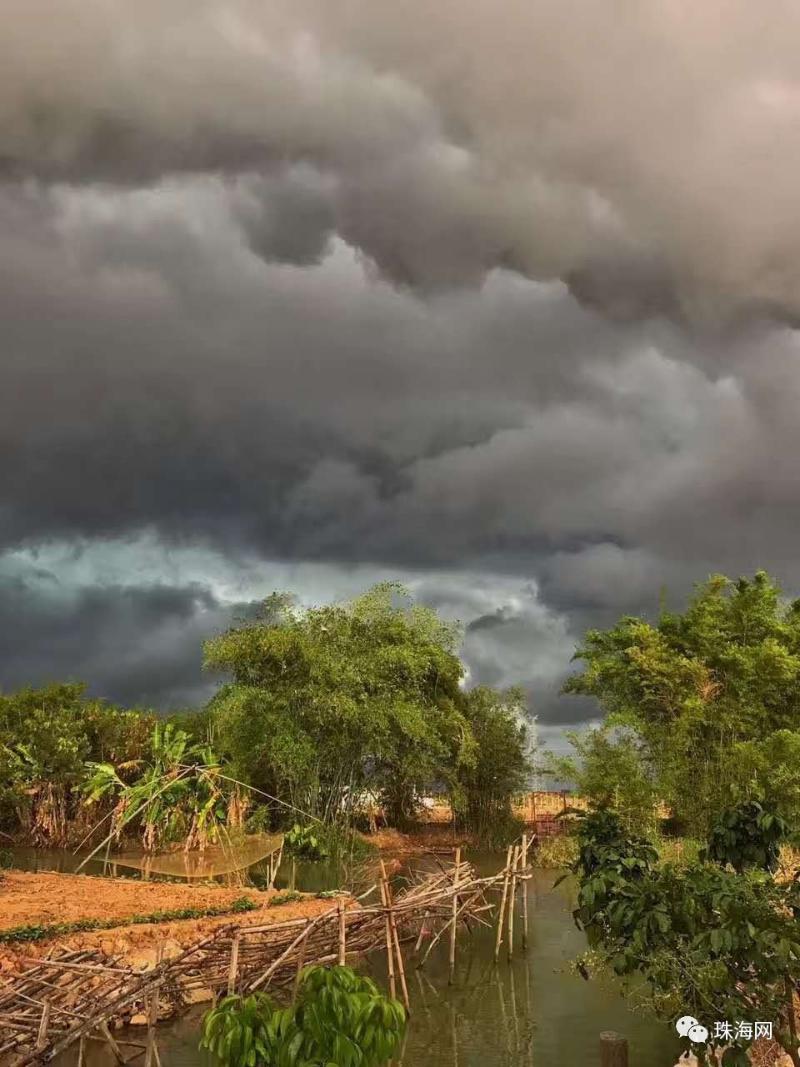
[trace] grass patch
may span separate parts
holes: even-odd
[[[0,943],[19,943],[39,941],[58,936],[138,925],[188,919],[200,919],[248,912],[256,909],[260,906],[249,897],[242,897],[227,905],[204,908],[186,908],[157,911],[149,914],[135,915],[126,919],[83,919],[67,922],[43,924],[27,924],[0,931]]]
[[[295,890],[286,890],[275,894],[267,903],[267,907],[276,907],[291,903],[303,899],[303,894]]]

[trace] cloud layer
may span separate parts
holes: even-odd
[[[554,696],[580,633],[628,611],[652,611],[664,586],[679,600],[706,573],[772,567],[790,592],[800,589],[796,541],[800,277],[796,192],[800,179],[800,16],[795,7],[721,0],[696,11],[676,3],[562,5],[554,0],[412,4],[150,0],[131,8],[114,0],[6,5],[0,17],[0,485],[1,685],[77,673],[110,696],[168,706],[204,697],[210,683],[199,674],[199,641],[266,586],[264,575],[301,579],[307,600],[351,593],[363,580],[406,575],[425,599],[464,619],[470,677],[499,684],[521,679],[545,722],[574,721],[592,710]],[[186,554],[207,552],[238,578],[225,590],[185,565]],[[32,551],[56,552],[55,584],[31,578]],[[86,565],[60,592],[64,553],[78,542]],[[110,578],[99,565],[110,545],[124,561]],[[178,550],[185,562],[172,573],[163,560]],[[145,536],[159,551],[141,555]]]

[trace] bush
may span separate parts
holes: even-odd
[[[299,858],[312,861],[320,861],[327,858],[329,853],[321,838],[320,830],[308,825],[304,826],[296,824],[284,835],[284,844],[288,852]]]
[[[296,1004],[281,1010],[266,993],[226,997],[204,1017],[201,1047],[209,1050],[221,1067],[325,1067],[334,1063],[340,1067],[378,1067],[388,1061],[398,1049],[406,1022],[404,1007],[397,1001],[385,997],[372,981],[343,966],[328,968],[313,966],[302,973]]]
[[[562,834],[546,838],[538,845],[533,860],[535,866],[548,869],[560,869],[571,867],[576,861],[578,854],[578,845],[575,837],[570,834]]]

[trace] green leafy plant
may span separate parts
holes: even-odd
[[[655,851],[646,841],[626,836],[615,813],[606,810],[585,815],[578,832],[580,851],[573,869],[580,879],[575,921],[586,932],[593,958],[626,980],[634,978],[638,996],[646,989],[652,1011],[672,1020],[688,1012],[706,1019],[779,1020],[776,1037],[797,1067],[800,1063],[793,1011],[793,992],[800,980],[800,881],[779,882],[762,869],[735,870],[710,862],[677,866],[657,863]],[[725,1067],[747,1063],[747,1042],[738,1038],[721,1059]],[[707,1049],[694,1049],[702,1062],[720,1063],[713,1040]],[[579,962],[586,978],[589,968]]]
[[[286,890],[275,894],[268,900],[268,907],[275,907],[285,905],[303,899],[303,894],[295,890]]]
[[[713,860],[723,865],[728,864],[740,872],[750,867],[774,872],[779,866],[781,845],[789,839],[790,832],[788,824],[775,810],[764,806],[756,800],[750,800],[723,812],[712,828],[707,849],[701,854],[701,858]]]
[[[400,1003],[384,996],[373,982],[347,967],[309,967],[302,973],[296,1003],[281,1009],[264,993],[226,997],[204,1017],[201,1047],[210,1051],[221,1067],[377,1067],[388,1062],[398,1048],[406,1023],[405,1011]]]
[[[300,858],[312,861],[320,861],[328,857],[328,851],[318,832],[310,825],[301,825],[296,823],[284,836],[284,846],[288,852]]]

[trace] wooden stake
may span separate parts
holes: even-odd
[[[418,954],[423,940],[427,930],[426,924],[431,912],[427,909],[424,914],[418,937],[414,949],[414,955]]]
[[[238,979],[239,961],[240,933],[236,932],[232,939],[227,991],[229,996],[235,993]]]
[[[612,1030],[600,1033],[600,1067],[628,1067],[629,1060],[627,1039]]]
[[[383,863],[381,862],[382,869],[381,888],[381,897],[383,906],[385,910],[385,936],[390,994],[392,998],[396,998],[396,988],[394,964],[393,938],[392,936],[390,916],[388,907],[387,892],[388,888]]]
[[[522,944],[523,950],[527,950],[529,929],[528,918],[528,883],[527,878],[522,883],[521,889],[522,895],[522,909],[523,927]],[[524,874],[527,868],[528,838],[526,833],[522,834],[522,859],[521,863]]]
[[[338,966],[344,966],[346,961],[346,920],[344,900],[340,898],[337,903],[338,905]]]
[[[155,1030],[157,1022],[158,1002],[158,993],[156,991],[150,994],[148,1003],[147,1024],[147,1043],[145,1061],[145,1067],[155,1067],[156,1056],[155,1055]]]
[[[98,1028],[109,1045],[117,1062],[122,1065],[126,1064],[126,1060],[118,1044],[111,1033],[106,1021],[100,1023]]]
[[[381,861],[382,874],[384,879],[387,904],[389,909],[389,919],[399,978],[406,1012],[410,1015],[410,1000],[407,985],[404,965],[394,911],[394,904],[392,891],[387,877],[383,861]]]
[[[518,846],[514,849],[511,867],[511,878],[508,903],[508,959],[511,960],[513,955],[514,921],[515,901],[517,886],[517,882],[516,873],[519,861],[520,851]]]
[[[86,1037],[83,1033],[80,1038],[78,1058],[78,1067],[85,1067],[85,1047]]]
[[[49,999],[44,999],[42,1006],[42,1013],[36,1041],[36,1046],[37,1050],[45,1047],[47,1043],[47,1035],[49,1024],[51,1006]]]
[[[460,878],[461,848],[457,847],[455,853],[455,865],[453,879],[454,892],[452,898],[452,924],[450,935],[449,970],[449,984],[453,984],[454,979],[457,929],[458,901],[458,895],[455,891],[458,887]]]
[[[494,958],[496,963],[499,958],[504,923],[506,902],[509,883],[510,869],[513,847],[509,846],[507,852],[506,864],[504,870],[504,877],[500,908],[498,919]]]

